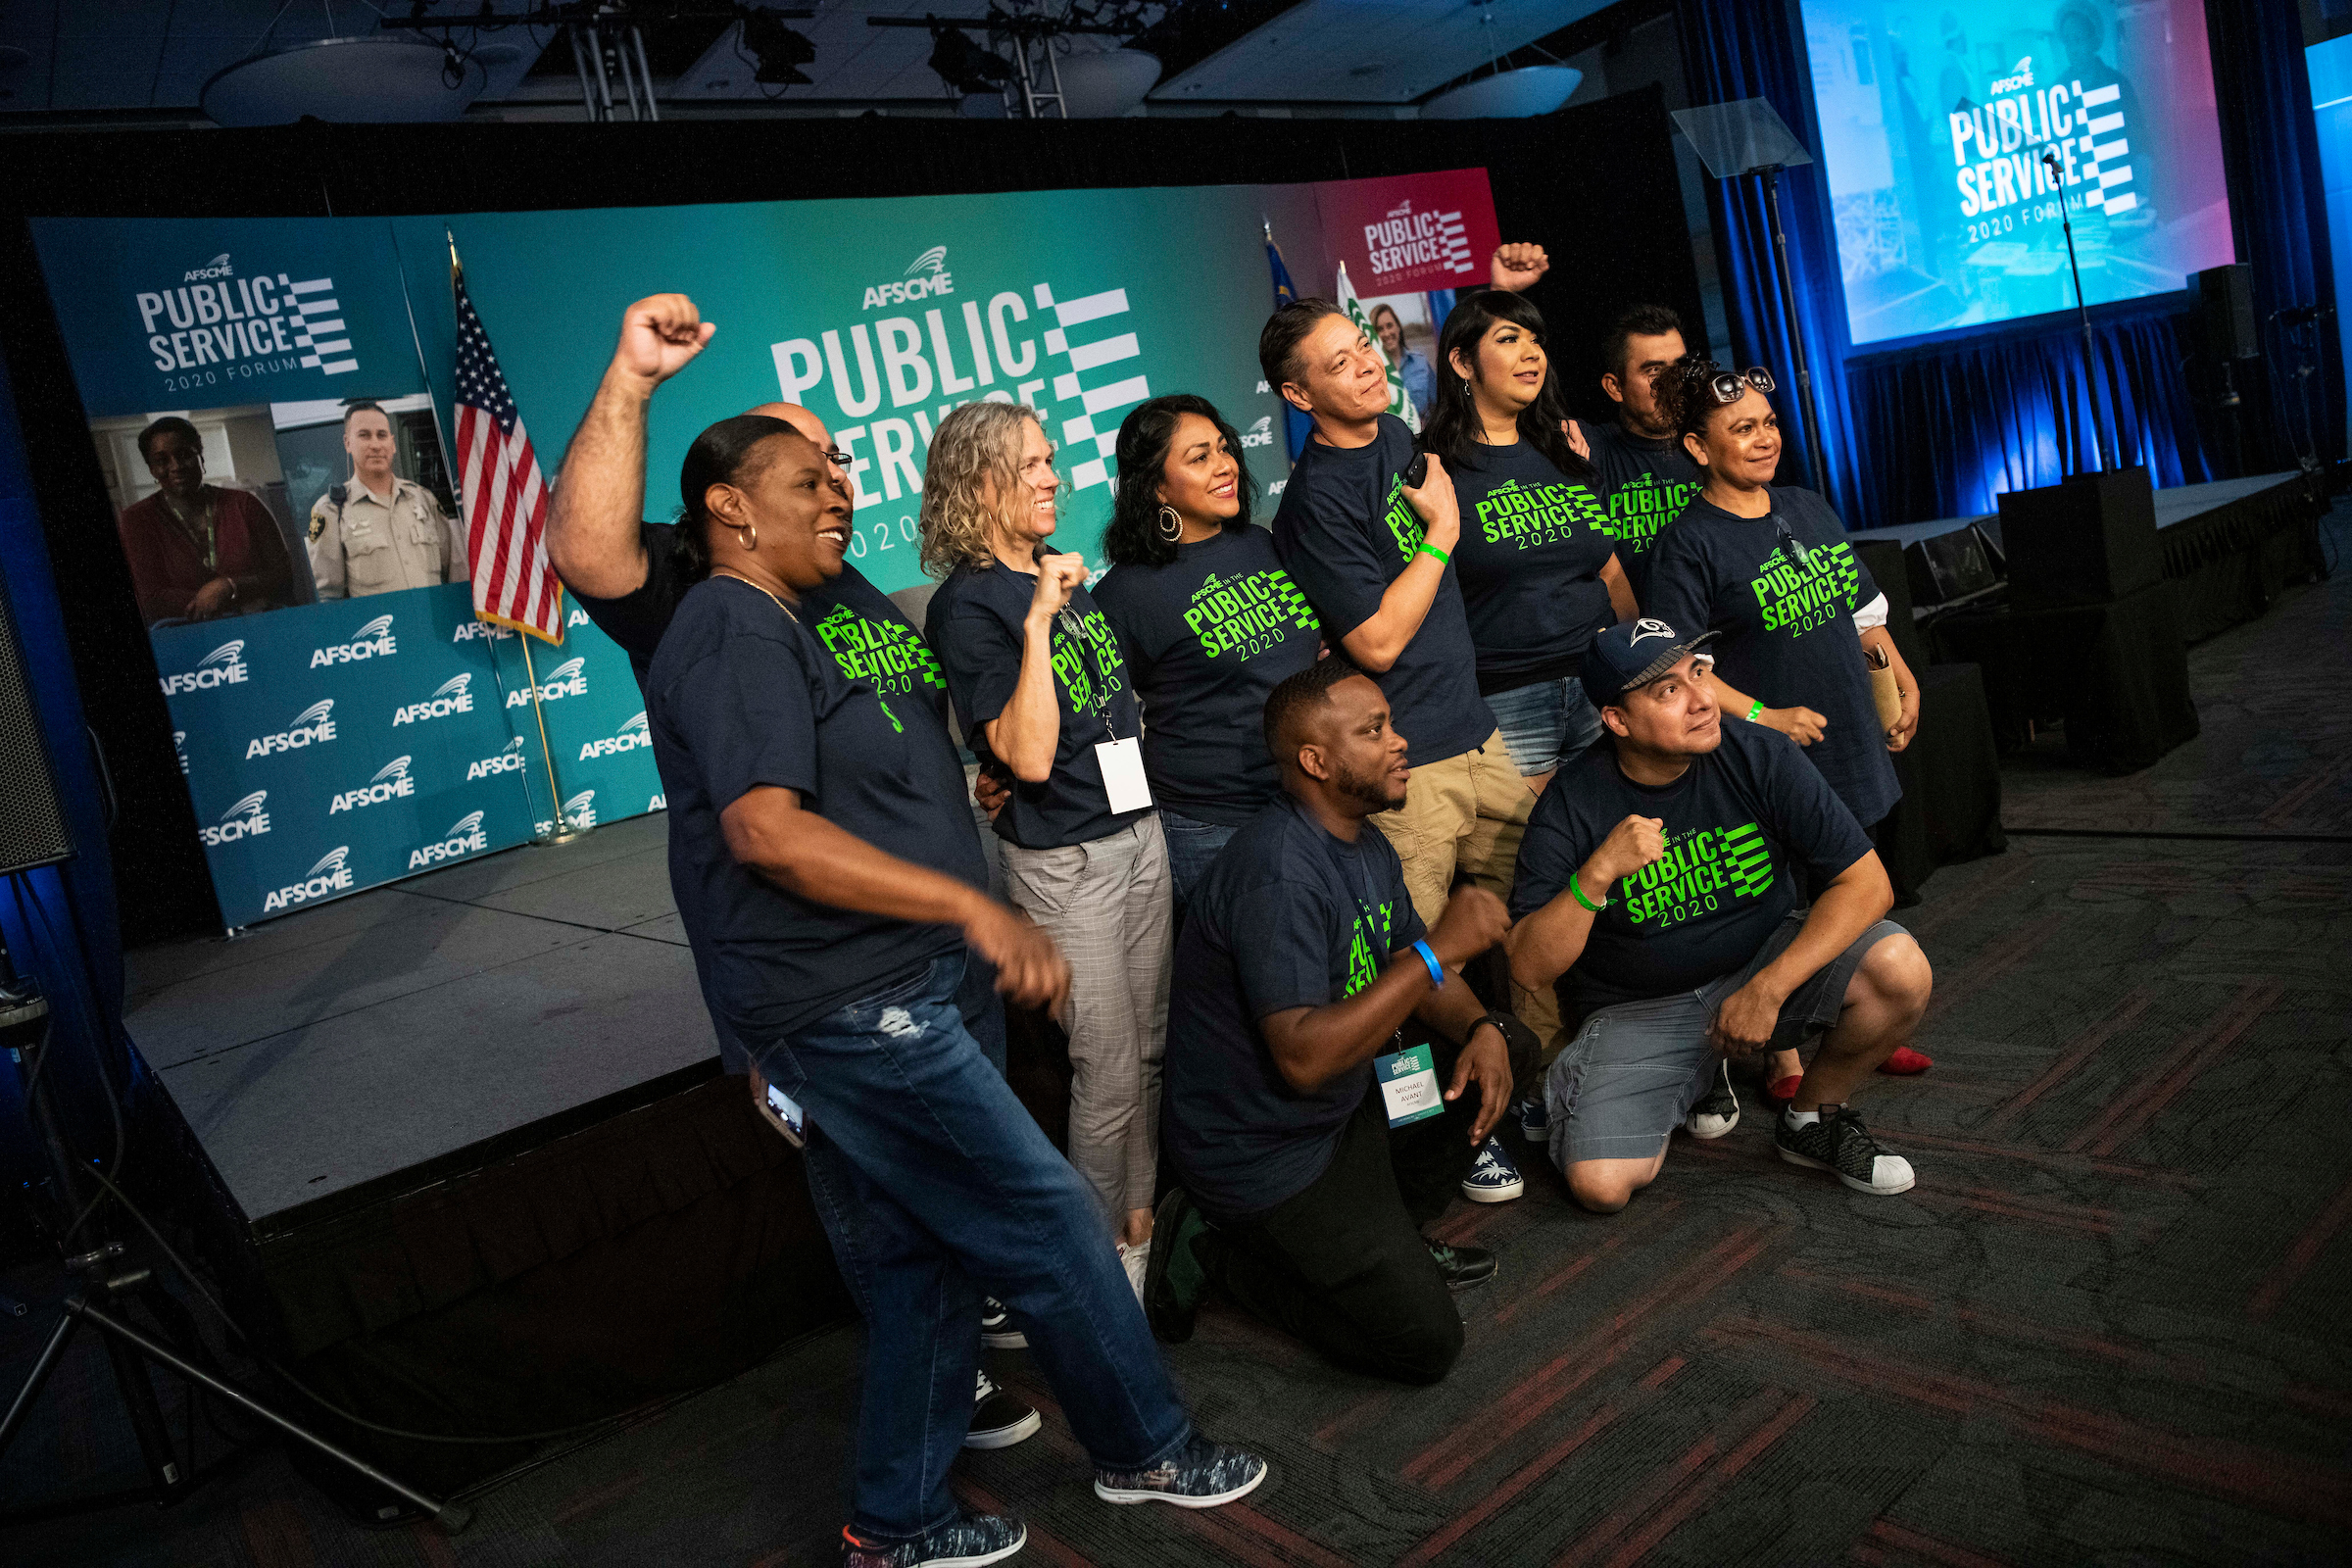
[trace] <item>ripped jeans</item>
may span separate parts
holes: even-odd
[[[1192,1429],[1087,1185],[1054,1147],[968,1032],[956,1002],[966,958],[951,954],[785,1037],[746,1041],[765,1077],[807,1108],[809,1125],[806,1164],[814,1204],[868,1329],[849,1524],[863,1540],[902,1541],[943,1524],[956,1514],[946,1476],[971,1421],[982,1294],[1011,1308],[1074,1436],[1101,1469],[1147,1468],[1185,1444]]]

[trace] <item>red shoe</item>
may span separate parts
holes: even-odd
[[[1767,1094],[1773,1100],[1785,1104],[1791,1102],[1802,1081],[1801,1075],[1793,1075],[1773,1081],[1767,1088]]]
[[[1908,1047],[1898,1048],[1877,1070],[1882,1073],[1899,1076],[1915,1075],[1926,1071],[1934,1065],[1933,1058]]]

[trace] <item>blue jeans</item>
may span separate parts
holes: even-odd
[[[1190,818],[1163,807],[1159,812],[1165,843],[1175,906],[1180,913],[1194,888],[1238,829]]]
[[[1548,773],[1586,750],[1605,733],[1602,721],[1577,677],[1545,680],[1489,695],[1487,700],[1513,762],[1524,777]]]
[[[814,1203],[868,1330],[849,1523],[862,1539],[907,1541],[956,1516],[946,1477],[971,1422],[982,1293],[1013,1309],[1075,1437],[1101,1469],[1148,1468],[1189,1442],[1192,1428],[1086,1184],[1054,1149],[966,1030],[957,1003],[966,959],[955,953],[786,1037],[752,1043],[762,1074],[805,1106],[810,1122],[806,1163]]]

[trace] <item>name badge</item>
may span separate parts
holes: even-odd
[[[1151,808],[1152,801],[1141,755],[1140,738],[1096,743],[1095,750],[1112,813],[1122,813]]]
[[[1426,1044],[1374,1058],[1374,1071],[1385,1101],[1390,1127],[1403,1126],[1442,1113],[1445,1108],[1431,1047]]]

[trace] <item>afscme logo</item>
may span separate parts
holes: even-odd
[[[453,644],[475,640],[504,640],[515,635],[512,630],[492,622],[477,620],[460,622],[453,631]]]
[[[162,677],[162,690],[166,696],[214,688],[226,684],[240,684],[248,679],[249,671],[241,657],[246,640],[240,638],[224,643],[200,660],[194,669]]]
[[[310,662],[311,668],[379,657],[389,657],[397,653],[396,640],[392,632],[393,616],[388,613],[373,618],[360,626],[349,643],[321,647],[315,651]]]
[[[2032,55],[2020,58],[2013,68],[2010,76],[1992,81],[1987,90],[1991,95],[2017,91],[2035,85],[2032,68]]]
[[[350,852],[348,846],[338,846],[320,858],[300,881],[267,894],[264,903],[264,912],[271,912],[298,906],[306,902],[352,889],[355,879],[346,862]]]
[[[437,688],[429,698],[421,702],[405,705],[395,710],[392,721],[394,725],[421,722],[472,711],[473,704],[469,692],[471,672],[461,672]]]
[[[1271,425],[1272,416],[1265,416],[1258,418],[1241,438],[1243,448],[1271,446],[1273,440]]]
[[[237,801],[222,813],[217,824],[201,827],[200,836],[205,845],[215,847],[270,832],[270,820],[265,809],[267,791],[257,790]]]
[[[568,612],[565,623],[566,630],[592,624],[592,619],[584,610],[574,607]]]
[[[200,267],[187,270],[182,277],[184,283],[232,275],[229,253],[221,253]]]
[[[584,673],[584,655],[567,661],[554,668],[536,690],[539,700],[543,702],[587,695],[587,685]],[[512,709],[527,704],[532,698],[533,688],[527,685],[508,694],[505,707]]]
[[[562,812],[564,821],[573,827],[583,829],[596,826],[597,818],[593,804],[596,791],[592,789],[581,792],[563,804]]]
[[[253,737],[249,742],[245,757],[249,760],[332,741],[336,738],[337,730],[332,714],[335,700],[328,698],[315,703],[296,715],[284,731]]]
[[[622,724],[613,736],[585,743],[581,748],[579,760],[608,757],[651,746],[646,713],[641,710]]]
[[[489,848],[488,839],[482,827],[483,810],[477,809],[461,818],[449,828],[439,840],[412,851],[408,864],[411,871],[445,860],[457,858]]]
[[[869,311],[886,304],[901,304],[925,298],[951,295],[954,291],[952,275],[946,269],[946,246],[938,245],[921,252],[897,279],[869,286],[864,292],[862,308]]]
[[[408,772],[413,759],[405,755],[395,759],[377,771],[368,785],[338,793],[330,804],[329,814],[381,804],[395,798],[411,796],[415,793],[415,782]]]
[[[497,774],[523,771],[526,765],[523,737],[516,736],[498,754],[471,763],[467,771],[468,782]]]

